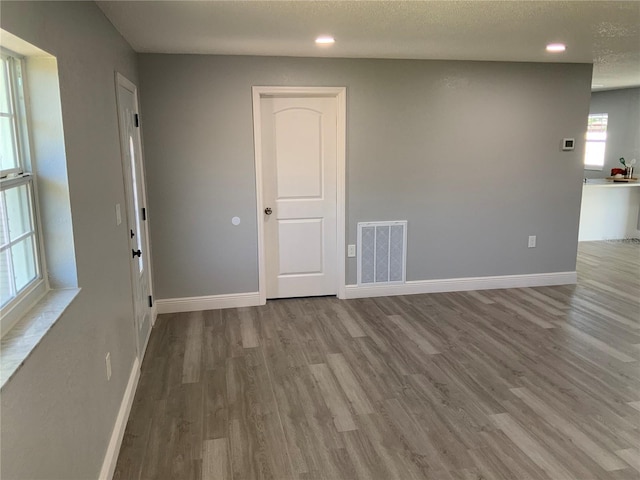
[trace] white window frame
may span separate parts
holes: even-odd
[[[15,273],[12,261],[8,262],[12,277],[11,288],[15,295],[4,306],[0,306],[0,335],[7,333],[27,311],[47,293],[48,287],[43,251],[39,214],[37,206],[37,198],[36,179],[31,170],[32,164],[30,154],[29,125],[25,98],[23,57],[5,49],[1,49],[0,54],[8,63],[11,113],[9,117],[13,119],[13,130],[14,142],[18,163],[16,168],[0,170],[0,194],[4,200],[6,191],[27,185],[30,220],[30,230],[0,246],[0,255],[25,238],[33,237],[34,249],[35,278],[18,290],[15,287]],[[0,219],[7,229],[7,213],[3,212]]]
[[[603,171],[605,163],[606,147],[608,124],[608,113],[593,113],[588,116],[589,120],[599,117],[604,117],[606,125],[604,132],[597,132],[589,131],[590,122],[588,122],[586,136],[584,164],[584,169],[587,170]],[[587,163],[587,159],[589,158],[589,150],[590,145],[600,145],[601,143],[604,148],[603,149],[601,161],[597,163]]]

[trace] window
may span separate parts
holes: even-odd
[[[600,170],[604,167],[607,132],[608,114],[603,113],[599,114],[590,114],[588,117],[588,125],[586,137],[585,160],[584,158],[585,169]]]
[[[61,101],[58,65],[56,57],[0,28],[0,334],[2,341],[0,352],[0,388],[4,385],[19,369],[31,352],[79,294],[76,264]]]
[[[22,62],[20,58],[3,51],[1,55],[0,86],[0,310],[2,316],[2,329],[4,333],[15,320],[10,313],[22,302],[33,301],[32,294],[36,291],[43,293],[45,289],[44,277],[40,260],[35,197],[34,192],[34,176],[30,173],[29,148],[23,85]]]

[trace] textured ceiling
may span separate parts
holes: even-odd
[[[137,52],[371,58],[435,59],[594,63],[594,90],[640,85],[640,1],[311,1],[98,1],[98,5]],[[551,42],[567,43],[567,51],[560,55],[545,52],[545,45]],[[333,35],[336,39],[335,45],[320,47],[314,44],[314,39],[321,34]]]

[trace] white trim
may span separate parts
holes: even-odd
[[[256,182],[255,186],[256,194],[256,216],[258,239],[258,273],[259,295],[259,304],[263,306],[266,302],[266,261],[264,257],[264,227],[261,214],[263,210],[263,186],[262,163],[262,141],[261,136],[257,133],[261,131],[261,110],[260,106],[261,88],[252,86],[253,119],[255,171]]]
[[[117,462],[118,456],[124,435],[127,423],[137,387],[140,375],[140,360],[136,357],[133,364],[129,379],[120,407],[114,426],[110,440],[103,462],[99,477],[100,480],[110,480],[113,476]]]
[[[341,87],[336,94],[337,102],[337,184],[337,207],[336,216],[337,238],[337,247],[336,251],[337,259],[337,276],[338,274],[337,296],[340,300],[346,298],[346,202],[346,87]]]
[[[528,287],[577,284],[577,275],[575,271],[570,272],[557,272],[538,274],[513,275],[478,277],[413,281],[409,281],[404,284],[371,286],[346,285],[346,299],[386,296],[447,292]]]
[[[152,309],[151,310],[152,327],[152,329],[155,324],[157,319],[158,313],[158,309],[156,301],[154,300]]]
[[[156,300],[158,314],[199,311],[243,307],[261,305],[265,303],[261,301],[260,292],[253,292],[249,293],[242,293],[180,298],[166,299]]]
[[[122,86],[134,93],[134,95],[137,90],[137,88],[135,84],[129,80],[123,75],[116,71],[115,73],[116,79],[116,86]],[[117,89],[116,92],[117,94]]]
[[[253,119],[256,189],[258,243],[259,305],[266,304],[266,267],[264,233],[262,218],[263,204],[262,146],[261,137],[261,117],[260,100],[262,96],[285,96],[290,95],[335,97],[337,101],[337,154],[336,163],[337,171],[336,180],[337,194],[336,229],[337,283],[336,290],[338,298],[342,299],[346,298],[345,248],[346,236],[346,110],[346,87],[302,87],[252,86],[253,108]]]

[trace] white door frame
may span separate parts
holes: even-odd
[[[116,103],[118,122],[118,137],[120,145],[121,155],[121,163],[123,170],[123,181],[126,202],[132,201],[132,199],[127,198],[126,175],[123,169],[127,168],[125,160],[126,152],[123,151],[122,142],[120,138],[120,110],[119,87],[122,86],[132,91],[134,96],[134,103],[137,111],[140,112],[138,90],[136,85],[118,72],[115,72],[116,96]],[[148,213],[147,214],[147,219],[141,223],[145,231],[146,265],[146,270],[149,293],[154,300],[150,313],[150,328],[154,326],[157,316],[157,308],[153,291],[150,242],[148,222]],[[140,124],[138,133],[139,141],[139,145],[136,145],[140,168],[143,174],[139,180],[143,196],[142,202],[147,212],[148,208],[146,184],[146,171],[144,163],[144,159],[142,143],[142,128]],[[138,351],[138,357],[141,363],[150,337],[150,333],[146,338],[142,351]],[[139,330],[134,321],[134,327],[136,338],[136,350],[138,350],[139,341],[138,340]],[[132,283],[132,295],[135,317],[135,291]],[[129,226],[128,212],[128,208],[125,208],[125,217]],[[127,227],[127,237],[128,235],[128,226]]]
[[[337,176],[336,180],[337,194],[336,214],[337,232],[336,238],[337,246],[337,298],[345,299],[345,248],[346,234],[345,230],[346,212],[346,87],[297,87],[275,86],[252,86],[253,106],[254,136],[256,187],[258,246],[259,296],[261,305],[266,304],[266,268],[263,212],[263,192],[261,122],[261,98],[265,96],[286,96],[333,97],[337,99]]]

